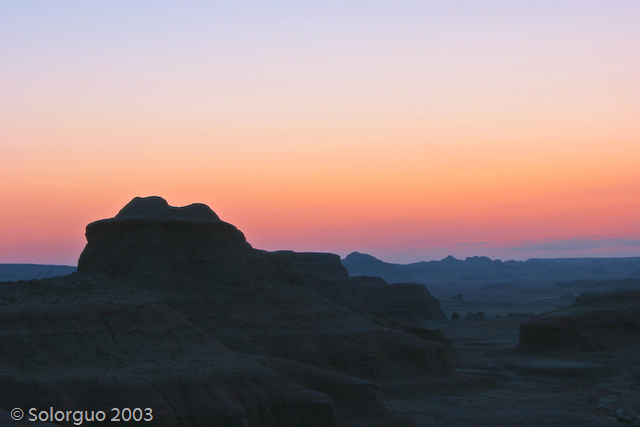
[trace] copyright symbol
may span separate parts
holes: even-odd
[[[10,415],[12,419],[16,421],[20,421],[23,418],[24,414],[21,408],[15,408],[11,410]]]

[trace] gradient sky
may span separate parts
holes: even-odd
[[[220,217],[241,229],[254,247],[270,250],[330,251],[344,256],[353,251],[366,252],[388,261],[401,262],[481,255],[504,259],[589,256],[640,256],[640,3],[636,1],[236,1],[0,1],[0,262],[75,264],[85,242],[84,227],[91,221],[115,215],[133,196],[161,195],[174,207],[195,202],[207,203]]]

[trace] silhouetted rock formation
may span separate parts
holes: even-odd
[[[0,305],[0,364],[2,409],[24,406],[67,409],[126,407],[153,408],[155,426],[277,426],[390,425],[394,423],[377,399],[377,382],[422,380],[453,372],[445,337],[419,328],[409,330],[401,325],[336,304],[315,292],[298,269],[283,255],[254,250],[235,227],[222,221],[204,204],[172,209],[162,198],[135,198],[116,217],[87,225],[87,245],[80,258],[77,274],[27,283],[3,283],[3,301]],[[329,282],[337,272],[322,267],[319,272]]]
[[[565,309],[537,316],[520,327],[519,349],[535,351],[579,350],[586,351],[635,346],[640,346],[640,290],[618,290],[604,292],[585,294],[578,297],[570,306]]]
[[[185,278],[231,282],[239,286],[246,286],[251,280],[251,272],[248,264],[252,251],[244,236],[236,227],[223,221],[206,205],[194,204],[181,208],[170,207],[165,200],[159,197],[137,198],[125,206],[114,218],[97,221],[88,225],[86,230],[87,244],[79,259],[77,271],[99,273],[113,279],[156,281],[166,284]]]
[[[389,316],[401,320],[412,322],[414,316],[424,319],[447,319],[442,311],[438,300],[432,296],[424,285],[413,283],[402,283],[391,285],[379,277],[371,277],[365,276],[349,277],[347,270],[341,263],[338,255],[322,253],[299,253],[288,251],[275,252],[291,261],[302,274],[311,287],[320,295],[334,302],[351,306],[364,306],[382,311]]]

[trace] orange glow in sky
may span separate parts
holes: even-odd
[[[604,3],[474,2],[358,2],[287,2],[277,5],[256,4],[251,9],[237,4],[156,2],[152,11],[140,3],[117,1],[102,4],[5,2],[0,5],[0,88],[3,94],[0,104],[0,262],[75,264],[84,244],[84,227],[91,221],[112,216],[134,196],[160,195],[176,206],[197,202],[208,204],[224,220],[236,225],[254,247],[270,250],[285,249],[334,252],[343,256],[352,251],[366,252],[388,261],[401,262],[479,255],[505,259],[526,259],[531,257],[640,256],[640,3],[631,0]]]

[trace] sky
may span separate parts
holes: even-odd
[[[616,1],[268,1],[0,1],[0,263],[75,264],[85,243],[84,228],[89,222],[114,216],[133,196],[161,195],[173,206],[206,202],[221,218],[237,226],[255,248],[331,252],[344,256],[353,251],[368,253],[386,261],[401,263],[478,255],[505,259],[640,255],[640,1]]]

